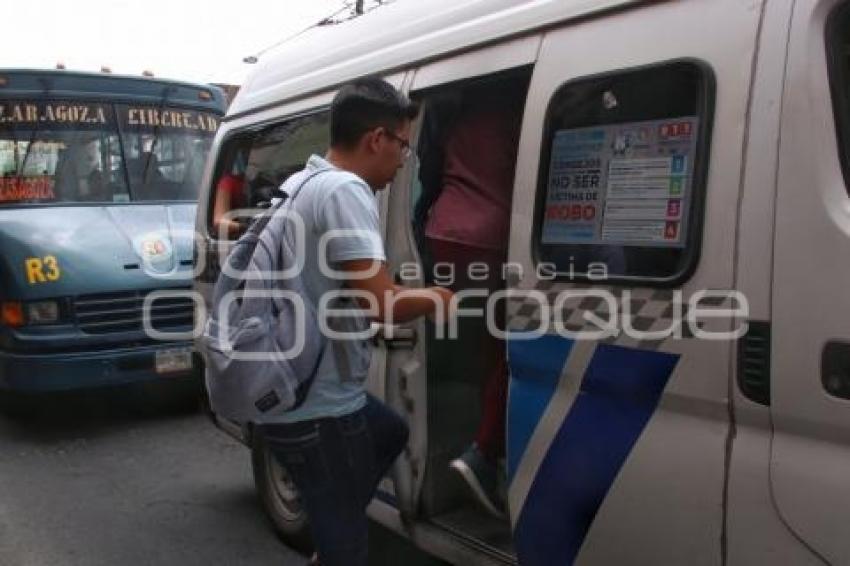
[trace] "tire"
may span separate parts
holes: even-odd
[[[289,546],[306,554],[310,554],[314,550],[306,513],[301,505],[297,490],[291,481],[286,471],[268,449],[261,434],[254,434],[252,450],[252,464],[255,487],[265,512],[278,536]]]

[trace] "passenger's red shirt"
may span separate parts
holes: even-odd
[[[475,105],[462,114],[449,133],[446,143],[442,190],[430,213],[426,227],[426,237],[449,241],[471,246],[496,250],[507,250],[513,183],[521,116],[515,107],[506,106],[495,98]]]
[[[230,208],[233,209],[243,208],[245,198],[243,193],[244,181],[244,176],[229,173],[222,176],[217,184],[216,191],[220,193],[224,192],[229,194],[230,198]]]

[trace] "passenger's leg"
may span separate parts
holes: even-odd
[[[476,442],[485,458],[495,465],[505,456],[505,437],[508,383],[507,363],[504,354],[504,341],[493,339],[495,345],[492,352],[495,359],[484,384],[482,399],[482,415],[476,435]]]
[[[364,412],[374,449],[374,461],[373,474],[370,481],[370,487],[366,500],[367,504],[373,497],[381,480],[404,449],[409,436],[409,429],[407,423],[396,413],[382,402],[370,395]]]
[[[507,387],[507,368],[504,342],[495,338],[488,330],[483,336],[483,342],[475,349],[482,358],[483,375],[482,380],[482,415],[474,443],[459,457],[450,463],[451,468],[458,472],[487,511],[498,517],[504,517],[504,499],[499,489],[500,481],[498,463],[505,453],[505,430]],[[504,252],[431,239],[433,256],[436,262],[445,262],[453,264],[457,277],[452,288],[455,292],[470,288],[486,288],[490,294],[503,287],[501,278],[502,266],[505,260]],[[469,277],[469,267],[474,261],[487,263],[489,276],[486,281],[476,281]],[[499,329],[504,329],[504,314],[501,306],[497,310],[496,322]]]
[[[324,566],[366,566],[368,556],[368,524],[365,512],[364,495],[368,489],[366,485],[371,482],[374,454],[363,409],[353,415],[337,419],[325,419],[289,425],[272,425],[264,427],[268,444],[277,458],[287,470],[298,489],[308,517],[319,561]]]

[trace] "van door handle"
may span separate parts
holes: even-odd
[[[413,348],[417,341],[417,333],[415,328],[408,326],[394,325],[372,322],[370,328],[374,333],[373,342],[376,346],[383,343],[389,349]]]

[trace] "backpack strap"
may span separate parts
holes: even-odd
[[[282,206],[288,202],[291,204],[306,184],[309,181],[320,174],[331,169],[322,169],[313,172],[308,175],[301,181],[293,192],[291,198],[287,193],[283,193],[281,199],[270,208],[254,219],[246,232],[239,240],[236,244],[243,243],[249,247],[244,254],[246,262],[258,244],[262,234],[266,229],[273,216],[279,211]],[[246,282],[244,278],[240,278],[231,282],[230,286],[226,289],[222,287],[218,296],[222,295],[227,291],[244,289]],[[278,248],[278,261],[280,262],[282,251],[282,244]],[[236,298],[237,305],[241,306],[243,299],[241,296]],[[285,223],[281,234],[282,239],[285,232]]]
[[[284,204],[289,203],[291,209],[295,199],[309,181],[323,173],[332,170],[330,169],[323,169],[313,172],[300,182],[290,197],[288,193],[285,193],[280,202],[276,203],[269,217],[273,216]],[[277,246],[278,252],[278,264],[282,263],[283,241],[286,235],[286,225],[284,222],[280,235],[280,245]]]
[[[324,356],[326,348],[326,344],[323,339],[321,344],[315,365],[312,369],[308,378],[299,384],[295,392],[295,401],[289,411],[295,410],[301,407],[305,401],[315,379]],[[282,206],[287,201],[292,204],[307,182],[322,173],[331,169],[323,169],[308,175],[293,192],[291,197],[282,199],[278,206]],[[283,252],[283,241],[278,248],[281,255]],[[281,232],[281,239],[285,238],[285,224],[284,228]],[[272,308],[276,309],[274,301],[272,301]]]
[[[275,211],[281,207],[286,203],[293,203],[295,199],[307,183],[315,177],[323,173],[332,170],[330,169],[320,169],[309,174],[297,186],[290,196],[289,193],[283,192],[283,196],[279,202],[274,205],[273,209]]]

